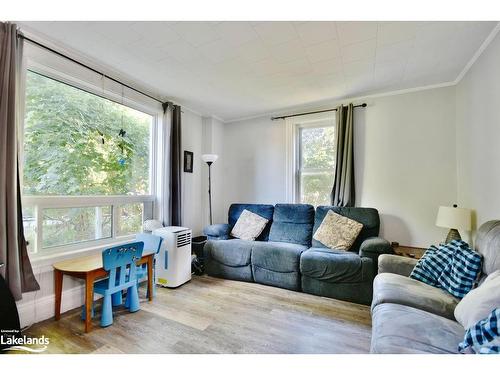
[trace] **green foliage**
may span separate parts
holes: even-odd
[[[333,171],[335,164],[335,146],[334,127],[321,127],[319,128],[305,128],[301,129],[301,158],[302,178],[300,182],[301,186],[301,202],[311,204],[315,206],[322,205],[329,205],[331,201],[330,197],[333,184]]]
[[[302,152],[302,168],[333,169],[335,162],[335,154],[334,152],[335,148],[334,127],[324,127],[322,128],[304,128],[301,130]]]
[[[120,195],[149,193],[149,159],[151,116],[32,72],[28,72],[26,86],[26,109],[24,133],[24,154],[23,183],[25,195]],[[103,207],[43,209],[42,247],[49,247],[109,237],[112,229],[112,206]],[[119,206],[117,236],[139,232],[142,222],[143,204],[139,203]],[[24,207],[24,225],[31,252],[36,237],[34,214],[32,207]],[[123,137],[119,134],[122,129],[126,132]]]
[[[149,193],[149,149],[151,116],[53,80],[32,72],[28,72],[26,88],[26,112],[24,134],[24,169],[23,173],[24,195],[104,195],[145,194]],[[127,132],[124,137],[119,135],[121,128]]]

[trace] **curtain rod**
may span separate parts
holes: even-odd
[[[157,98],[146,93],[105,74],[75,59],[49,47],[19,33],[18,32],[18,37],[23,39],[41,48],[49,51],[76,64],[81,66],[97,74],[136,92],[147,97],[156,101],[162,104],[164,111],[166,106],[174,103],[169,102],[165,102]]]
[[[286,118],[299,116],[313,114],[322,113],[326,112],[337,111],[337,108],[333,108],[329,109],[323,110],[309,112],[293,114],[289,115],[275,117],[271,117],[271,119],[272,121],[280,119],[286,119]],[[367,106],[366,102],[361,104],[353,106],[353,108],[363,107],[363,108]]]

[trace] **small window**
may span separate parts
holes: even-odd
[[[111,206],[98,206],[96,207],[49,208],[42,210],[43,219],[42,224],[42,247],[46,248],[108,238],[112,236],[112,210]]]
[[[335,129],[332,119],[306,124],[298,124],[298,153],[296,187],[297,201],[301,203],[307,203],[315,206],[331,204],[331,193],[333,185],[335,162]]]

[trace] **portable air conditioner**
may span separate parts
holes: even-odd
[[[162,286],[172,288],[177,287],[185,283],[191,279],[191,243],[192,231],[188,228],[173,226],[154,229],[153,234],[163,238],[161,248],[156,261],[155,271],[156,273],[156,283]]]

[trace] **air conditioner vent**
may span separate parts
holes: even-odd
[[[177,247],[181,247],[183,246],[190,245],[191,243],[191,234],[190,232],[186,232],[177,235]]]

